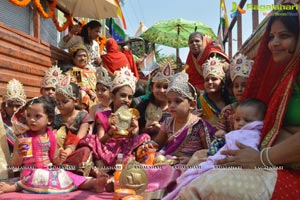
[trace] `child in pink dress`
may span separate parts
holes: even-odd
[[[53,100],[47,97],[39,97],[31,100],[25,104],[25,110],[26,126],[28,126],[28,131],[22,134],[25,137],[32,137],[32,156],[26,156],[29,147],[23,142],[17,141],[14,146],[14,152],[10,164],[13,167],[22,167],[23,169],[20,180],[14,184],[11,185],[2,181],[0,184],[0,193],[20,191],[21,190],[32,193],[64,193],[72,191],[76,189],[92,189],[98,192],[103,192],[107,181],[107,176],[103,175],[96,178],[88,178],[81,176],[79,176],[60,168],[56,166],[61,164],[65,159],[67,155],[64,151],[61,151],[56,148],[56,139],[54,134],[48,126],[52,123],[55,115],[54,108],[55,108]]]

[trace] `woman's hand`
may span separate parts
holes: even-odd
[[[74,35],[78,34],[81,30],[81,26],[77,24],[78,25],[74,25],[70,31],[71,34]]]
[[[245,145],[238,142],[235,144],[241,149],[237,150],[225,150],[220,153],[226,156],[226,158],[219,160],[216,163],[217,165],[237,167],[239,166],[243,168],[254,168],[262,165],[260,161],[260,152],[250,147]]]

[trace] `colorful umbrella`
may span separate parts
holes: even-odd
[[[211,37],[214,41],[217,38],[211,28],[204,24],[200,22],[184,20],[185,19],[171,19],[173,20],[161,21],[160,21],[149,28],[141,35],[142,38],[151,42],[175,48],[180,48],[189,46],[188,45],[188,39],[190,34],[196,31]]]
[[[117,17],[118,7],[118,6],[115,1],[116,0],[57,0],[57,4],[61,9],[74,17],[81,17],[95,19],[102,19],[114,17]]]

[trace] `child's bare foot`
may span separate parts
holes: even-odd
[[[96,179],[95,180],[94,188],[96,192],[100,193],[104,191],[105,191],[105,187],[107,183],[109,176],[106,174],[98,174]]]
[[[9,184],[4,182],[0,182],[0,194],[4,193],[13,192],[17,191],[17,185],[15,184]]]

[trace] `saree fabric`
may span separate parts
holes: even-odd
[[[112,74],[114,74],[114,72],[121,69],[121,67],[129,66],[129,62],[124,53],[120,52],[119,49],[117,42],[113,39],[111,37],[108,41],[107,39],[106,46],[107,54],[101,56],[103,63],[104,67]]]
[[[134,74],[134,75],[138,80],[139,78],[138,70],[136,64],[136,63],[133,56],[132,51],[129,49],[127,50],[123,48],[122,53],[124,53],[127,59],[128,59],[129,65],[129,66],[131,70]]]
[[[213,55],[218,54],[222,56],[226,59],[227,59],[227,55],[223,52],[219,46],[214,45],[212,40],[206,39],[206,37],[203,37],[203,50],[202,54],[199,54],[197,58],[193,55],[191,51],[188,54],[187,60],[186,61],[186,65],[188,65],[188,67],[185,72],[189,75],[189,82],[195,87],[200,90],[204,90],[204,84],[203,69],[202,65],[209,57]]]
[[[127,162],[129,158],[134,157],[134,152],[136,148],[143,144],[145,141],[150,140],[150,136],[146,134],[140,134],[131,136],[133,137],[129,137],[109,138],[104,145],[101,143],[97,135],[93,135],[89,134],[80,141],[79,144],[80,148],[84,147],[88,147],[92,150],[93,154],[93,158],[98,160],[102,160],[106,166],[115,166],[117,158],[117,154],[123,153],[124,157],[124,162]],[[99,112],[96,116],[96,120],[101,123],[106,133],[110,129],[109,122],[109,117],[112,112],[113,111],[108,110]]]
[[[216,127],[219,119],[218,117],[221,111],[221,109],[211,100],[209,98],[207,94],[207,93],[202,94],[204,95],[200,95],[200,96],[197,100],[198,105],[197,106],[198,110],[200,107],[203,111],[203,118],[209,122],[213,127]]]
[[[300,170],[282,169],[271,168],[273,169],[255,170],[251,169],[235,170],[227,170],[225,174],[222,170],[213,170],[196,179],[185,187],[181,193],[181,199],[187,199],[214,198],[239,199],[299,199]],[[265,32],[258,50],[251,73],[248,80],[244,95],[244,99],[249,98],[256,98],[261,100],[267,104],[267,111],[264,122],[260,144],[261,149],[267,147],[272,146],[279,133],[285,117],[285,113],[296,81],[299,75],[299,70],[300,62],[299,58],[300,52],[300,45],[295,45],[296,48],[289,63],[285,65],[276,64],[272,59],[272,55],[268,47],[269,33]],[[300,38],[298,34],[298,43]]]

